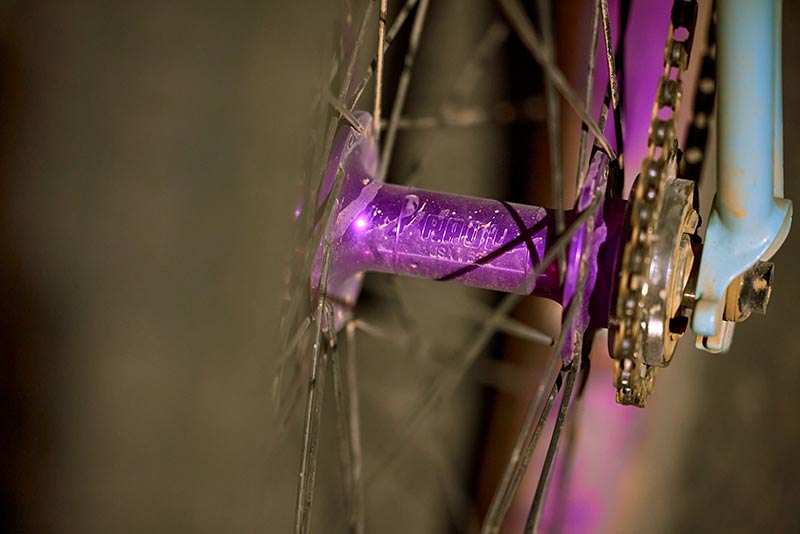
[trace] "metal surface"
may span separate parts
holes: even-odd
[[[717,194],[708,224],[705,247],[698,278],[697,301],[692,326],[700,337],[718,337],[722,332],[726,290],[733,280],[760,260],[768,260],[784,242],[790,226],[792,213],[792,202],[783,198],[782,108],[780,92],[780,2],[776,0],[719,0],[718,5],[719,50],[718,59],[718,118],[719,124]]]
[[[654,244],[648,279],[648,290],[643,300],[646,316],[645,339],[642,352],[645,363],[652,366],[665,367],[670,362],[678,341],[685,331],[688,321],[681,308],[682,298],[694,260],[690,237],[696,230],[699,219],[697,212],[692,207],[694,192],[694,184],[687,180],[669,178],[665,186],[665,199],[656,232],[658,238]]]
[[[770,299],[774,274],[774,264],[770,262],[763,262],[759,261],[756,265],[735,279],[726,292],[726,304],[724,316],[725,321],[740,322],[746,320],[752,313],[765,314]]]

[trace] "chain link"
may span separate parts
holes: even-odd
[[[664,199],[664,184],[677,163],[677,145],[676,122],[683,91],[682,77],[688,65],[694,34],[698,6],[696,0],[675,0],[672,8],[670,28],[664,54],[664,71],[660,79],[651,117],[651,124],[648,137],[648,153],[642,164],[642,171],[635,184],[631,200],[630,236],[623,253],[615,318],[612,324],[614,343],[616,401],[621,404],[642,406],[652,389],[656,369],[644,362],[643,348],[646,337],[646,313],[643,297],[647,294],[653,242],[656,238],[655,231]]]

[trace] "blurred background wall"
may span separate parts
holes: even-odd
[[[282,282],[295,178],[302,168],[308,108],[316,89],[320,50],[332,42],[326,2],[213,1],[112,3],[87,0],[0,2],[0,374],[2,499],[0,503],[0,529],[26,532],[284,532],[290,523],[297,449],[275,450],[269,399]],[[644,489],[633,493],[637,532],[718,532],[797,531],[800,465],[795,452],[800,444],[800,349],[795,339],[796,262],[800,256],[800,233],[795,231],[778,257],[777,284],[768,318],[755,317],[739,328],[732,354],[714,357],[686,350],[683,360],[691,359],[692,403],[682,405],[682,417],[658,417],[642,454],[631,460]],[[793,198],[800,161],[800,95],[795,89],[800,78],[800,5],[787,0],[784,10],[786,195]],[[659,384],[657,414],[670,414],[670,388]],[[665,451],[661,437],[678,429],[685,438]]]
[[[234,1],[118,2],[60,1],[4,3],[0,18],[0,114],[3,118],[0,181],[2,304],[2,522],[7,532],[268,532],[268,422],[272,356],[276,348],[278,301],[287,252],[292,194],[307,134],[308,104],[316,90],[314,52],[327,46],[331,30],[323,3]]]

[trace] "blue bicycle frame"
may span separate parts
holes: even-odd
[[[792,202],[783,198],[782,92],[781,83],[781,0],[719,0],[717,8],[718,20],[718,153],[717,192],[708,223],[697,286],[697,299],[692,326],[698,337],[698,347],[715,352],[727,350],[732,338],[734,323],[723,319],[727,286],[759,261],[769,260],[780,247],[788,234],[792,216]]]

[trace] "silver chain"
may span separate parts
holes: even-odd
[[[644,299],[648,289],[648,277],[658,218],[664,199],[664,182],[677,163],[677,145],[676,122],[683,90],[682,77],[688,65],[697,11],[697,1],[675,0],[673,7],[669,32],[664,54],[664,71],[659,81],[657,94],[653,107],[648,138],[648,152],[631,196],[630,237],[624,248],[615,317],[612,323],[614,343],[616,401],[621,404],[642,406],[652,388],[656,368],[645,363],[642,355],[646,332],[646,313]]]

